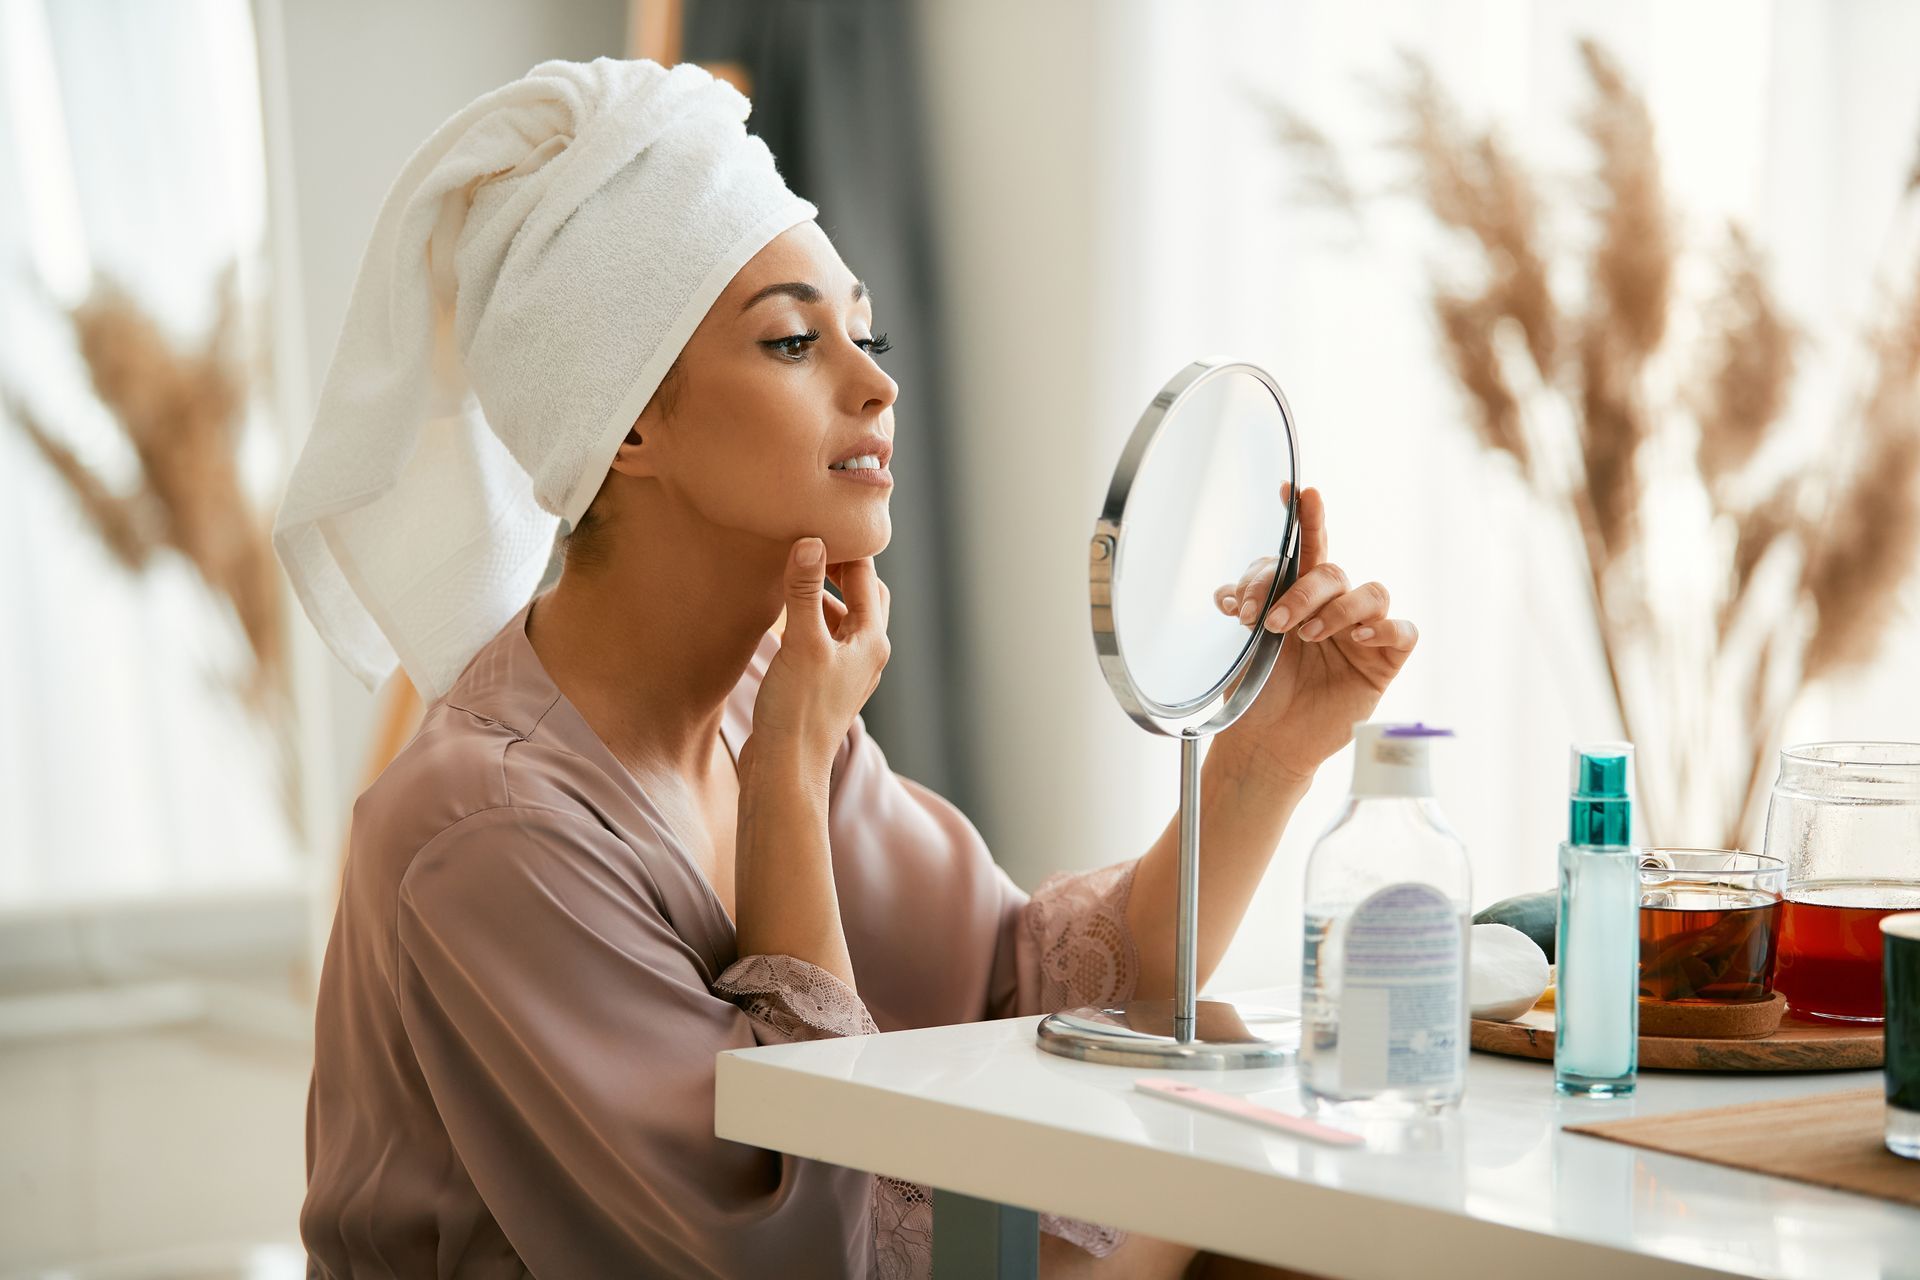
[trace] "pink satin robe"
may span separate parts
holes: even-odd
[[[524,607],[429,710],[414,739],[355,804],[342,892],[321,978],[307,1133],[308,1190],[300,1224],[313,1277],[925,1276],[930,1268],[931,1208],[922,1187],[717,1139],[713,1132],[714,1055],[757,1044],[1008,1017],[1129,997],[1138,959],[1123,916],[1135,862],[1051,877],[1030,900],[994,862],[969,820],[941,797],[894,773],[857,719],[833,761],[829,824],[835,880],[858,992],[793,956],[737,956],[734,929],[701,870],[640,787],[553,684],[526,638]],[[749,733],[756,690],[780,641],[769,633],[727,703],[722,731],[736,758]],[[1109,1228],[1043,1217],[1043,1228],[1104,1255],[1123,1237]]]

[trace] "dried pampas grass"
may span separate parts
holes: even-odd
[[[1652,117],[1620,65],[1600,45],[1584,40],[1577,50],[1590,92],[1578,122],[1594,156],[1584,207],[1592,235],[1580,258],[1582,293],[1563,298],[1553,287],[1541,184],[1493,129],[1469,127],[1426,64],[1408,57],[1393,102],[1401,127],[1392,144],[1411,162],[1415,194],[1440,228],[1471,251],[1472,272],[1433,268],[1430,296],[1442,355],[1464,394],[1471,424],[1484,448],[1511,459],[1526,482],[1582,533],[1601,649],[1624,731],[1641,746],[1646,817],[1654,841],[1738,844],[1756,828],[1786,716],[1804,684],[1858,668],[1881,651],[1901,590],[1920,564],[1920,273],[1901,283],[1898,306],[1871,342],[1872,372],[1859,405],[1818,449],[1768,473],[1767,455],[1785,431],[1804,336],[1774,298],[1763,252],[1740,227],[1731,228],[1718,268],[1720,286],[1689,349],[1675,351],[1676,278],[1684,247],[1665,193]],[[1719,548],[1721,590],[1712,600],[1657,598],[1645,533],[1651,448],[1686,439],[1689,449],[1661,448],[1661,459],[1690,456],[1708,520],[1698,545]],[[1537,380],[1521,376],[1502,334],[1517,334]],[[1322,172],[1333,167],[1322,138],[1305,161]],[[1693,380],[1672,388],[1654,373],[1662,365]],[[1292,124],[1279,139],[1319,137],[1307,124]],[[1559,398],[1565,411],[1543,412],[1541,396]],[[1548,436],[1562,422],[1574,424],[1568,441]],[[1697,657],[1700,636],[1711,642],[1705,670]],[[1920,167],[1915,168],[1908,196],[1920,198]]]
[[[1803,533],[1809,546],[1800,588],[1813,605],[1818,621],[1804,656],[1808,679],[1864,664],[1878,652],[1892,616],[1891,603],[1920,560],[1920,279],[1916,279],[1896,320],[1875,337],[1873,381],[1861,410],[1856,437],[1841,464],[1821,521]]]
[[[1552,380],[1558,356],[1559,326],[1542,247],[1540,204],[1531,178],[1492,130],[1472,135],[1424,62],[1406,59],[1404,85],[1397,97],[1406,128],[1397,143],[1416,163],[1416,189],[1435,218],[1445,226],[1475,238],[1482,251],[1487,278],[1473,300],[1454,296],[1487,323],[1500,316],[1513,320],[1525,336],[1527,349],[1542,380]]]
[[[1707,315],[1709,351],[1701,387],[1685,394],[1687,406],[1700,426],[1696,459],[1699,472],[1724,508],[1723,483],[1745,468],[1785,411],[1795,373],[1801,335],[1781,313],[1765,275],[1763,257],[1743,228],[1730,228],[1729,245],[1722,264],[1723,286]]]
[[[1308,120],[1281,102],[1271,101],[1266,106],[1272,136],[1293,158],[1298,180],[1296,195],[1302,202],[1332,210],[1357,223],[1361,217],[1361,199],[1330,140]]]
[[[234,271],[228,269],[217,282],[217,312],[207,338],[191,350],[176,346],[132,296],[112,279],[102,278],[88,297],[66,313],[95,393],[129,444],[138,464],[136,484],[118,493],[78,459],[17,389],[0,389],[0,406],[67,488],[110,556],[132,573],[143,570],[156,554],[169,550],[182,555],[231,614],[245,639],[252,662],[235,689],[245,705],[271,728],[281,749],[289,804],[293,793],[290,714],[282,599],[267,514],[254,509],[243,488],[238,459],[248,397],[242,318]]]

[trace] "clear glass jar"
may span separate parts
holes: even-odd
[[[1734,850],[1645,848],[1638,852],[1640,886],[1638,992],[1640,999],[1679,1004],[1727,1004],[1765,1001],[1773,995],[1780,911],[1786,884],[1786,865],[1777,857]]]
[[[1784,749],[1768,812],[1764,850],[1787,864],[1786,898],[1781,913],[1775,986],[1798,1016],[1861,1022],[1882,1022],[1885,1010],[1879,920],[1895,911],[1920,909],[1920,744],[1891,742],[1811,743]]]

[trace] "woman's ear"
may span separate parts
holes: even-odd
[[[631,426],[612,463],[611,470],[631,477],[654,478],[660,474],[659,459],[665,438],[666,427],[672,415],[683,381],[681,358],[677,356],[647,403]]]
[[[658,437],[651,427],[644,436],[641,422],[637,421],[618,448],[610,466],[611,471],[633,477],[652,477],[657,473],[653,460],[656,449],[650,446],[649,437]]]

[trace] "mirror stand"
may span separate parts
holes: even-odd
[[[1223,582],[1253,555],[1279,553],[1261,617],[1295,580],[1300,550],[1292,483],[1298,470],[1292,416],[1278,385],[1266,371],[1244,361],[1204,360],[1187,365],[1149,404],[1121,455],[1089,549],[1093,636],[1102,670],[1125,713],[1144,729],[1180,739],[1181,773],[1173,998],[1131,1001],[1121,1008],[1084,1007],[1048,1015],[1037,1029],[1040,1048],[1064,1057],[1128,1067],[1209,1069],[1273,1067],[1294,1054],[1299,1034],[1298,1013],[1196,998],[1202,740],[1232,723],[1260,692],[1285,639],[1260,627],[1217,643],[1190,626],[1182,632],[1181,601],[1207,600],[1209,585]],[[1118,568],[1131,530],[1133,572],[1122,583]],[[1221,517],[1237,495],[1245,512],[1239,523]],[[1181,547],[1204,554],[1166,555],[1177,538]],[[1283,500],[1276,508],[1263,503],[1276,490]],[[1210,531],[1214,540],[1189,546]]]
[[[1297,1043],[1298,1015],[1278,1010],[1245,1007],[1223,1000],[1197,1000],[1197,938],[1201,732],[1190,728],[1180,736],[1181,782],[1174,999],[1133,1000],[1114,1010],[1085,1007],[1049,1015],[1039,1024],[1038,1043],[1048,1052],[1085,1061],[1133,1067],[1207,1069],[1273,1067],[1290,1058]]]

